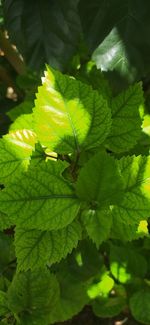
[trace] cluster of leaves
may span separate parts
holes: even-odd
[[[62,0],[54,1],[45,0],[44,4],[39,0],[35,1],[31,0],[27,7],[25,0],[3,0],[4,11],[6,26],[9,32],[12,42],[15,43],[25,59],[28,66],[34,69],[43,69],[43,65],[47,63],[54,67],[65,71],[68,70],[68,63],[75,56],[73,60],[73,66],[80,58],[83,61],[92,56],[98,67],[107,72],[111,80],[119,85],[121,79],[122,83],[132,82],[140,78],[148,78],[150,71],[150,62],[149,58],[150,44],[149,38],[150,28],[149,14],[150,10],[150,5],[149,0],[130,0],[126,1],[114,0],[87,0],[69,0],[64,1]]]
[[[26,0],[3,0],[0,6],[4,13],[5,23],[11,39],[22,55],[26,66],[39,71],[38,76],[34,73],[19,76],[15,82],[16,91],[21,90],[22,101],[6,113],[11,121],[8,132],[0,140],[0,249],[0,324],[27,325],[47,325],[67,320],[81,311],[85,305],[90,305],[94,313],[99,317],[113,317],[121,313],[128,315],[130,309],[134,319],[143,324],[150,324],[150,270],[149,255],[150,247],[149,224],[150,198],[150,130],[149,95],[143,92],[143,84],[138,80],[143,79],[145,88],[150,70],[148,33],[150,29],[149,15],[150,1],[131,0],[124,2],[117,0],[79,0],[37,1],[30,0],[27,6]],[[36,89],[40,82],[38,77],[48,62],[41,85]]]
[[[149,268],[146,258],[150,243],[147,225],[150,207],[150,157],[146,155],[135,155],[132,151],[137,150],[136,145],[140,140],[145,127],[141,128],[143,114],[143,93],[141,83],[136,83],[118,95],[113,97],[106,81],[102,80],[102,75],[90,62],[87,68],[87,83],[83,83],[80,79],[86,76],[82,71],[78,73],[78,79],[61,73],[47,66],[44,77],[36,95],[35,105],[32,112],[28,113],[28,107],[24,101],[24,114],[20,114],[18,107],[11,110],[8,115],[14,120],[10,126],[9,133],[3,136],[0,141],[0,181],[3,186],[0,193],[0,230],[11,231],[15,252],[12,251],[11,260],[15,264],[17,259],[17,267],[12,279],[4,275],[7,270],[2,272],[2,286],[6,288],[0,291],[0,312],[6,323],[12,319],[12,324],[52,324],[58,321],[64,321],[80,311],[87,304],[91,304],[95,314],[101,317],[111,317],[125,310],[129,304],[134,317],[148,325],[150,320],[148,312],[141,313],[145,304],[149,304],[150,291],[148,274]],[[89,85],[90,72],[93,80],[98,80],[104,85],[96,90]],[[11,247],[9,236],[6,245]]]

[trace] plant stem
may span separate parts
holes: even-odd
[[[6,38],[4,33],[1,29],[0,32],[0,47],[1,49],[4,53],[6,57],[9,62],[13,67],[19,75],[21,75],[25,74],[26,70],[26,69],[25,65],[23,61],[17,52],[13,47],[9,40],[9,39]]]

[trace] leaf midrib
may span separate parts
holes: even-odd
[[[63,194],[65,195],[56,194],[54,195],[38,196],[37,197],[23,198],[13,199],[15,198],[4,200],[0,200],[0,202],[6,203],[5,202],[9,203],[7,202],[19,202],[34,201],[46,200],[51,199],[77,199],[77,196],[75,195]]]

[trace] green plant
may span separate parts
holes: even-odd
[[[126,317],[132,315],[136,322],[150,325],[150,270],[149,255],[150,247],[149,224],[150,198],[150,160],[149,149],[150,145],[149,84],[149,40],[147,36],[150,26],[148,13],[150,5],[148,0],[144,0],[144,5],[139,0],[122,2],[118,0],[104,1],[97,0],[63,1],[32,1],[27,5],[25,0],[16,1],[0,1],[1,28],[0,35],[0,43],[5,56],[0,57],[0,77],[2,62],[5,68],[4,81],[9,81],[1,85],[1,94],[5,92],[10,84],[16,93],[17,101],[3,106],[10,121],[1,131],[0,148],[0,313],[0,324],[27,325],[48,325],[67,320],[80,312],[85,305],[90,305],[95,315],[101,318],[112,318],[120,314]],[[17,51],[13,48],[3,32],[4,28],[8,29],[10,39],[17,47]],[[6,101],[5,95],[2,95],[2,104]],[[25,61],[18,54],[19,50]]]
[[[140,83],[135,84],[115,97],[106,98],[106,91],[93,90],[91,86],[47,67],[44,78],[36,96],[35,105],[32,113],[20,115],[10,126],[10,131],[0,141],[0,180],[4,187],[0,194],[0,207],[1,215],[0,224],[1,230],[8,229],[14,233],[14,241],[17,266],[16,272],[6,292],[1,289],[1,312],[5,320],[9,314],[18,324],[48,324],[68,319],[81,310],[85,304],[91,304],[96,315],[103,317],[111,317],[125,310],[129,301],[134,317],[148,325],[149,319],[148,313],[138,315],[144,298],[147,304],[150,293],[148,274],[148,266],[146,260],[145,235],[149,244],[149,238],[146,220],[149,216],[150,202],[149,196],[150,178],[150,156],[134,155],[130,152],[141,136],[141,118],[143,114],[143,97],[142,88]],[[140,300],[138,312],[136,308],[136,299]]]

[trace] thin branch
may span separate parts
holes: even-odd
[[[9,62],[13,67],[19,75],[21,75],[25,74],[26,70],[26,69],[25,65],[23,61],[17,52],[13,47],[9,40],[5,37],[5,33],[1,30],[0,31],[0,47],[3,52],[4,52],[5,56]]]

